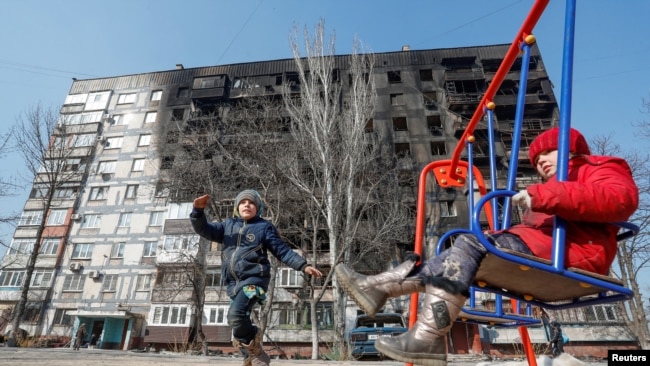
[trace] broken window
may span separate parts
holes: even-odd
[[[396,131],[406,131],[408,130],[407,123],[407,118],[405,117],[393,117],[392,122],[393,120],[393,130]]]
[[[410,144],[408,143],[395,143],[394,147],[395,149],[395,154],[401,157],[411,156],[410,155]]]
[[[443,156],[447,155],[446,145],[444,141],[432,141],[430,145],[431,147],[431,151],[432,155],[437,156]]]
[[[387,72],[388,82],[392,84],[397,83],[401,83],[402,81],[401,76],[401,72],[399,71],[389,71]]]
[[[433,74],[432,69],[423,69],[419,71],[420,77],[420,81],[433,81]]]

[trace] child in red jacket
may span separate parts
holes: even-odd
[[[584,137],[575,129],[570,129],[569,146],[570,155],[568,179],[562,183],[556,180],[559,128],[553,128],[539,135],[529,147],[530,162],[535,167],[545,183],[531,185],[512,197],[512,201],[526,209],[522,223],[508,229],[488,234],[489,239],[498,247],[547,259],[551,258],[554,215],[566,220],[566,266],[575,267],[606,275],[616,253],[618,227],[611,222],[627,221],[638,207],[638,192],[629,167],[622,158],[592,155]],[[424,365],[446,365],[446,348],[445,337],[468,297],[469,288],[487,251],[473,235],[459,235],[450,248],[416,266],[417,257],[411,257],[394,269],[374,276],[362,276],[343,264],[336,265],[335,271],[342,286],[362,310],[372,316],[381,309],[388,298],[424,291],[423,305],[418,315],[418,320],[411,330],[397,337],[379,339],[375,345],[379,351],[396,360]]]

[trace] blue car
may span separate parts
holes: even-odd
[[[406,322],[402,314],[396,313],[377,313],[373,318],[366,315],[358,315],[355,321],[355,327],[349,332],[347,337],[352,356],[357,359],[367,356],[383,358],[385,357],[375,348],[375,341],[381,337],[390,337],[397,336],[407,331]]]

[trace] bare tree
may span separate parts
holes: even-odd
[[[320,212],[326,227],[329,242],[330,264],[332,268],[340,261],[351,261],[355,249],[365,248],[360,241],[373,242],[375,251],[382,246],[394,245],[395,235],[377,236],[366,236],[372,233],[402,233],[399,225],[405,226],[404,209],[398,205],[397,210],[376,199],[391,171],[378,168],[382,156],[379,150],[378,135],[366,132],[369,121],[373,118],[375,102],[372,53],[360,54],[361,42],[354,41],[352,54],[344,59],[349,63],[340,69],[347,69],[348,75],[340,75],[335,54],[335,36],[326,39],[324,20],[320,20],[312,37],[305,27],[301,43],[299,30],[296,26],[290,40],[298,75],[297,85],[287,84],[284,90],[284,102],[291,121],[291,132],[296,143],[296,158],[284,160],[287,164],[282,170],[287,177],[313,204]],[[344,350],[345,301],[339,286],[330,272],[334,290],[336,350]],[[311,358],[317,358],[317,329],[312,328],[314,347]],[[374,221],[374,227],[368,227],[368,214],[382,219]],[[323,296],[322,291],[320,296],[312,301],[312,307]],[[304,59],[301,54],[302,48],[305,54]]]
[[[33,237],[35,243],[17,256],[26,257],[24,277],[19,300],[12,315],[12,330],[18,330],[28,301],[45,301],[51,294],[51,287],[46,293],[37,295],[41,298],[29,299],[30,284],[40,251],[42,242],[48,235],[50,226],[67,226],[69,231],[69,218],[49,225],[47,221],[52,209],[60,207],[65,208],[68,212],[74,209],[75,203],[61,199],[57,195],[65,182],[80,181],[86,178],[88,158],[93,152],[99,125],[95,125],[97,129],[93,131],[86,127],[71,124],[54,110],[44,108],[39,104],[20,114],[12,131],[12,138],[17,150],[24,159],[26,170],[31,176],[27,177],[33,182],[33,190],[30,196],[33,207],[40,211]],[[16,341],[16,332],[12,332],[12,340]],[[79,133],[81,128],[85,128],[87,133]],[[45,308],[41,306],[41,315]],[[38,207],[34,205],[38,201]]]
[[[633,297],[626,304],[621,304],[622,310],[621,312],[629,329],[634,333],[643,349],[647,349],[650,344],[650,336],[648,332],[648,320],[644,310],[643,301],[639,285],[639,281],[642,271],[650,266],[650,183],[648,179],[650,172],[650,156],[646,153],[635,150],[627,152],[622,151],[620,146],[614,143],[611,136],[597,136],[591,143],[592,153],[600,155],[608,155],[624,157],[630,166],[639,190],[639,207],[631,219],[641,229],[637,235],[620,243],[617,250],[617,260],[619,275],[625,286],[630,288],[634,293]]]
[[[17,185],[10,180],[10,177],[0,177],[0,199],[5,197],[9,197],[13,192],[17,186]],[[4,158],[9,152],[10,133],[2,133],[0,136],[0,158]],[[4,227],[9,225],[15,221],[16,219],[15,215],[6,213],[0,216],[0,227]],[[8,248],[9,244],[4,242],[2,236],[0,236],[0,247]]]
[[[208,354],[208,343],[202,325],[202,321],[204,313],[206,272],[205,267],[206,254],[209,243],[196,239],[194,235],[181,234],[177,238],[183,243],[178,248],[161,254],[162,261],[168,265],[160,265],[155,287],[151,298],[158,302],[181,303],[189,303],[193,306],[195,319],[194,325],[195,329],[195,337],[191,339],[180,338],[175,346],[179,348],[184,347],[183,352],[198,345],[205,356]]]
[[[186,203],[203,194],[211,194],[210,207],[206,210],[209,217],[221,221],[232,215],[234,197],[239,191],[249,188],[257,189],[265,199],[264,217],[276,224],[280,221],[287,221],[293,206],[286,191],[289,186],[279,181],[275,161],[276,157],[282,153],[281,143],[285,142],[279,135],[285,124],[281,118],[282,103],[260,96],[251,95],[247,98],[229,103],[197,104],[188,120],[177,120],[166,126],[160,126],[157,132],[158,140],[157,148],[164,161],[170,162],[163,171],[161,185],[170,192],[169,200]],[[202,332],[201,317],[206,299],[205,286],[201,280],[209,263],[204,258],[213,254],[207,249],[186,257],[188,278],[194,290],[191,299],[197,315],[196,330],[203,347],[207,352],[207,342]],[[274,278],[272,270],[272,279],[268,294],[269,301],[262,307],[256,320],[257,325],[264,331],[272,308]],[[201,249],[210,245],[218,251],[218,245],[201,243]],[[222,298],[225,288],[219,288],[218,299]],[[223,296],[225,302],[228,296]]]

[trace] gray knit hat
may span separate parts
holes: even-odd
[[[236,196],[234,203],[234,210],[233,212],[234,216],[239,217],[238,206],[242,200],[247,199],[251,201],[255,204],[257,208],[257,212],[256,217],[260,217],[262,214],[264,208],[264,204],[258,192],[254,190],[249,189],[241,192]]]

